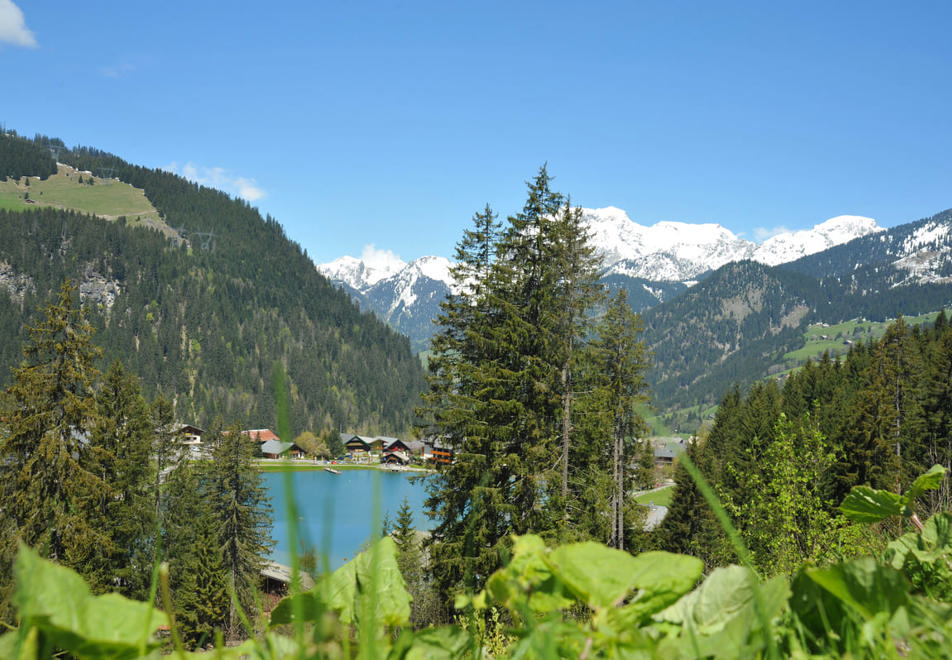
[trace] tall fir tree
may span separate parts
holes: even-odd
[[[154,557],[152,547],[155,540],[155,514],[151,496],[152,474],[151,455],[153,430],[148,406],[141,394],[138,378],[126,372],[121,362],[117,361],[110,366],[96,395],[97,415],[91,429],[88,447],[90,470],[99,476],[108,487],[101,492],[90,513],[91,520],[100,520],[112,540],[107,553],[105,548],[96,549],[98,556],[89,562],[90,570],[98,563],[96,580],[89,581],[103,590],[117,589],[124,595],[135,598],[145,598],[148,594]]]
[[[229,612],[227,630],[232,637],[239,633],[240,619],[237,606],[249,612],[254,605],[264,559],[271,550],[271,513],[270,504],[260,478],[260,473],[253,461],[254,444],[241,431],[240,425],[234,424],[225,432],[220,432],[220,424],[216,424],[217,429],[211,435],[212,452],[207,475],[206,495],[209,499],[213,524],[218,533],[219,547],[224,564],[228,591],[235,597]]]
[[[573,436],[573,398],[576,388],[573,375],[578,368],[581,357],[585,355],[584,346],[591,334],[592,311],[604,296],[604,288],[598,281],[602,262],[590,240],[590,235],[582,220],[582,209],[571,205],[569,198],[557,215],[554,231],[554,248],[560,274],[556,289],[558,334],[559,389],[561,400],[560,442],[561,448],[561,476],[560,480],[561,516],[563,525],[568,523],[568,509],[570,452]]]
[[[5,617],[9,617],[9,598],[12,587],[11,566],[19,541],[32,546],[45,557],[74,568],[83,575],[93,549],[110,547],[112,542],[107,531],[90,519],[88,506],[108,492],[103,478],[90,470],[89,451],[89,433],[97,413],[92,389],[98,375],[93,363],[100,353],[91,342],[92,328],[75,299],[77,289],[67,282],[62,285],[57,301],[47,307],[42,318],[30,328],[30,340],[24,347],[25,362],[13,372],[14,383],[4,393],[0,414],[5,429],[0,444],[0,509],[3,513],[0,523],[0,588]]]
[[[606,540],[615,548],[624,549],[627,526],[625,514],[629,503],[626,496],[633,488],[633,474],[629,467],[635,463],[648,430],[646,422],[636,411],[636,405],[647,402],[647,349],[640,336],[642,328],[640,318],[631,309],[625,293],[622,289],[610,302],[598,327],[598,333],[590,352],[591,398],[595,405],[590,407],[600,420],[601,449],[590,454],[596,465],[612,475],[611,508],[611,538]]]
[[[428,433],[455,447],[455,460],[431,480],[427,507],[438,522],[430,540],[429,554],[438,591],[448,603],[459,588],[479,589],[501,562],[511,535],[535,532],[557,538],[564,512],[558,486],[561,445],[571,431],[571,371],[588,321],[582,310],[593,304],[595,262],[578,214],[551,186],[551,178],[544,167],[528,185],[527,200],[521,212],[509,218],[499,230],[490,207],[475,216],[473,229],[467,232],[458,246],[456,276],[462,285],[443,306],[436,323],[439,329],[433,340],[429,384],[420,413],[429,423]]]
[[[412,599],[410,621],[416,627],[421,627],[428,622],[427,617],[432,606],[433,595],[429,582],[419,535],[414,525],[413,510],[405,497],[397,513],[394,528],[391,534],[397,549],[397,563]]]

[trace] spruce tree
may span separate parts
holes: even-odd
[[[191,649],[214,642],[216,631],[225,631],[229,621],[231,602],[228,591],[227,570],[218,543],[218,536],[209,516],[191,520],[195,528],[195,545],[189,549],[187,563],[181,576],[174,606],[176,621],[180,628],[183,640]]]
[[[154,510],[154,516],[161,521],[163,509],[163,498],[165,491],[163,484],[170,471],[178,462],[184,450],[175,425],[173,407],[171,402],[160,394],[153,401],[149,409],[150,421],[152,432],[152,455],[154,462],[154,467],[152,485],[152,494]]]
[[[71,567],[83,574],[93,548],[111,548],[112,542],[107,530],[91,521],[88,512],[88,503],[99,500],[108,491],[103,478],[90,470],[89,435],[97,413],[92,388],[98,374],[93,364],[99,353],[91,342],[92,329],[83,310],[73,302],[77,290],[67,281],[62,287],[56,302],[50,304],[40,320],[30,327],[30,340],[23,349],[25,362],[13,372],[13,384],[5,391],[0,408],[0,419],[5,426],[0,448],[0,575],[3,608],[8,608],[11,587],[11,565],[19,541],[32,546],[45,557]]]
[[[411,604],[411,623],[418,628],[423,625],[430,596],[422,549],[414,524],[412,508],[405,497],[398,511],[394,528],[391,535],[397,548],[397,563],[412,599]]]
[[[640,444],[637,440],[647,435],[647,424],[636,412],[636,404],[647,402],[647,350],[640,336],[642,327],[640,319],[629,306],[625,292],[621,290],[610,302],[598,329],[598,335],[591,350],[592,397],[602,420],[601,434],[604,439],[604,447],[611,446],[610,452],[604,449],[593,454],[593,458],[610,470],[612,477],[611,516],[612,520],[610,544],[619,549],[624,549],[626,496],[633,486],[632,476],[628,468]]]
[[[604,295],[604,288],[598,281],[602,260],[597,257],[587,229],[583,224],[581,208],[573,207],[569,198],[559,212],[554,227],[554,244],[559,273],[556,292],[559,376],[559,389],[561,400],[560,441],[561,449],[561,469],[560,490],[562,523],[567,525],[570,463],[570,450],[573,434],[573,397],[576,387],[573,376],[585,351],[584,345],[591,333],[591,318],[593,309]]]
[[[594,282],[597,266],[578,213],[551,186],[551,179],[544,166],[528,185],[527,200],[521,212],[508,218],[500,228],[490,207],[479,213],[457,248],[458,265],[454,270],[459,286],[442,307],[432,345],[428,391],[420,411],[428,426],[427,433],[454,447],[454,461],[431,480],[427,507],[437,522],[428,547],[439,594],[448,602],[460,587],[477,589],[501,563],[512,534],[539,533],[558,538],[565,517],[560,472],[568,463],[559,459],[571,442],[573,371],[587,332],[587,314],[598,293]]]
[[[213,448],[208,470],[205,496],[209,499],[213,524],[218,534],[220,552],[224,562],[228,591],[234,595],[238,606],[249,612],[254,606],[256,592],[261,580],[260,574],[272,544],[270,536],[271,522],[270,505],[260,478],[260,473],[253,461],[253,444],[241,431],[240,425],[233,425],[225,432],[213,431],[210,440]],[[229,612],[227,630],[232,637],[238,634],[240,621],[236,605],[232,604]]]
[[[141,394],[138,380],[124,370],[121,362],[116,361],[107,370],[101,388],[96,395],[97,415],[91,429],[88,447],[89,469],[100,477],[106,485],[89,512],[91,520],[99,521],[108,532],[112,543],[107,548],[96,548],[97,557],[89,562],[91,572],[95,564],[97,575],[87,578],[93,586],[106,590],[117,589],[126,596],[143,599],[148,593],[152,571],[155,518],[153,502],[151,498],[151,470],[152,428],[148,406]]]

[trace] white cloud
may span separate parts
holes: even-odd
[[[756,242],[762,242],[777,235],[790,232],[790,230],[783,225],[771,228],[759,227],[753,228],[754,238]]]
[[[389,270],[394,264],[403,263],[400,257],[390,250],[381,250],[376,248],[374,244],[368,244],[363,249],[361,259],[368,267]]]
[[[266,192],[260,187],[254,179],[238,176],[221,167],[206,167],[197,165],[191,162],[186,163],[180,167],[178,163],[174,162],[161,169],[179,175],[198,184],[217,189],[250,202],[256,201],[266,196]]]
[[[10,0],[0,0],[0,44],[7,43],[17,46],[36,47],[37,43],[32,31],[27,28],[22,11]]]

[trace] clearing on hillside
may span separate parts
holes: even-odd
[[[111,220],[124,216],[130,224],[148,226],[171,236],[175,233],[164,222],[142,190],[117,180],[97,177],[88,172],[81,172],[67,165],[58,164],[58,172],[45,180],[33,177],[16,180],[0,180],[0,209],[23,210],[43,206],[83,212]]]

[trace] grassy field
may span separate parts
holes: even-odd
[[[147,224],[160,229],[164,226],[157,211],[146,197],[143,191],[114,179],[108,180],[82,173],[65,166],[60,166],[58,173],[45,180],[31,178],[27,186],[22,178],[18,181],[6,180],[0,181],[0,208],[15,210],[24,210],[43,206],[74,210],[110,219],[125,216],[129,222]]]
[[[844,355],[848,352],[850,344],[875,340],[883,336],[892,321],[880,322],[855,320],[833,325],[813,325],[808,328],[805,337],[806,343],[803,348],[783,355],[792,370],[796,369],[809,359],[819,359],[825,351],[829,351],[831,356]],[[934,322],[938,312],[903,319],[908,326]]]
[[[669,486],[653,492],[643,494],[635,498],[635,500],[638,504],[645,505],[649,505],[649,503],[659,506],[670,506],[673,494],[674,486]]]

